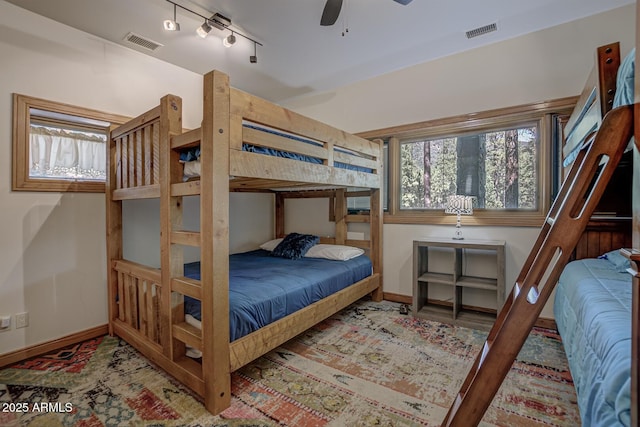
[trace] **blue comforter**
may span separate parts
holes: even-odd
[[[631,275],[625,272],[622,263],[616,264],[606,259],[584,259],[567,264],[558,282],[554,305],[554,315],[565,349],[576,389],[583,426],[630,426],[631,340]]]
[[[363,255],[347,261],[338,261],[315,258],[305,258],[293,260],[271,256],[269,252],[262,249],[249,252],[231,255],[229,261],[230,272],[229,278],[230,333],[231,341],[235,340],[353,284],[371,275],[372,267],[370,259]],[[185,296],[185,312],[200,320],[200,301]],[[200,263],[185,264],[185,276],[198,279],[200,275]]]

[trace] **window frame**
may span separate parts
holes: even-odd
[[[466,225],[534,226],[538,227],[542,225],[551,206],[553,175],[560,172],[554,170],[553,158],[556,154],[552,145],[552,114],[570,114],[579,97],[568,97],[559,99],[468,114],[364,132],[358,135],[368,139],[381,138],[389,143],[389,163],[385,166],[389,172],[388,194],[389,205],[384,214],[384,222],[391,224],[420,224],[445,225],[456,224],[456,215],[445,215],[443,209],[400,209],[400,146],[403,141],[430,139],[445,136],[467,134],[493,130],[497,128],[537,122],[539,129],[539,165],[538,176],[539,180],[537,210],[524,210],[510,209],[496,210],[474,209],[474,215],[464,218]]]
[[[29,176],[29,157],[31,117],[30,108],[108,122],[111,123],[111,128],[126,122],[129,118],[125,116],[102,112],[97,110],[52,101],[15,93],[13,93],[13,110],[12,191],[64,192],[85,192],[96,193],[105,192],[106,181],[98,181],[46,178],[34,178]]]

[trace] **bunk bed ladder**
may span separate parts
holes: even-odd
[[[500,312],[483,346],[442,423],[443,426],[473,426],[478,425],[514,361],[550,295],[563,268],[568,261],[632,135],[633,127],[633,109],[631,105],[614,109],[606,115],[600,128],[586,148],[581,150],[559,192],[534,245],[518,277],[510,295]]]
[[[185,322],[183,300],[184,294],[200,300],[202,287],[200,281],[184,277],[184,248],[188,246],[197,247],[201,245],[200,232],[183,230],[183,196],[199,194],[200,186],[183,182],[183,167],[179,160],[179,149],[199,142],[199,131],[182,133],[182,99],[171,94],[161,98],[160,109],[160,185],[161,273],[162,291],[161,295],[162,315],[160,323],[162,349],[164,356],[181,368],[173,371],[186,385],[204,394],[203,370],[202,365],[186,355],[186,346],[202,349],[201,331]]]

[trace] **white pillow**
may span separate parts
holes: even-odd
[[[279,239],[274,239],[266,242],[259,246],[261,249],[269,251],[273,251],[278,244],[284,239],[282,238],[277,238]]]
[[[315,258],[320,258],[345,261],[361,255],[364,253],[364,249],[349,246],[325,244],[316,244],[310,248],[304,256],[304,257]]]
[[[316,258],[345,261],[364,254],[364,249],[349,246],[326,244],[316,244],[310,248],[308,252],[303,257]],[[284,239],[278,238],[266,242],[259,246],[262,250],[273,251],[276,246]]]

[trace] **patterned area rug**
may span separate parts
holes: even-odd
[[[440,424],[486,336],[485,332],[422,320],[400,314],[396,303],[358,302],[232,375],[232,406],[219,416],[210,415],[196,398],[151,364],[130,346],[117,338],[105,337],[88,341],[58,352],[26,361],[0,371],[0,424],[36,427],[161,426],[432,426]],[[534,330],[484,418],[482,425],[515,426],[551,425],[574,426],[580,423],[573,384],[559,337],[552,331]]]

